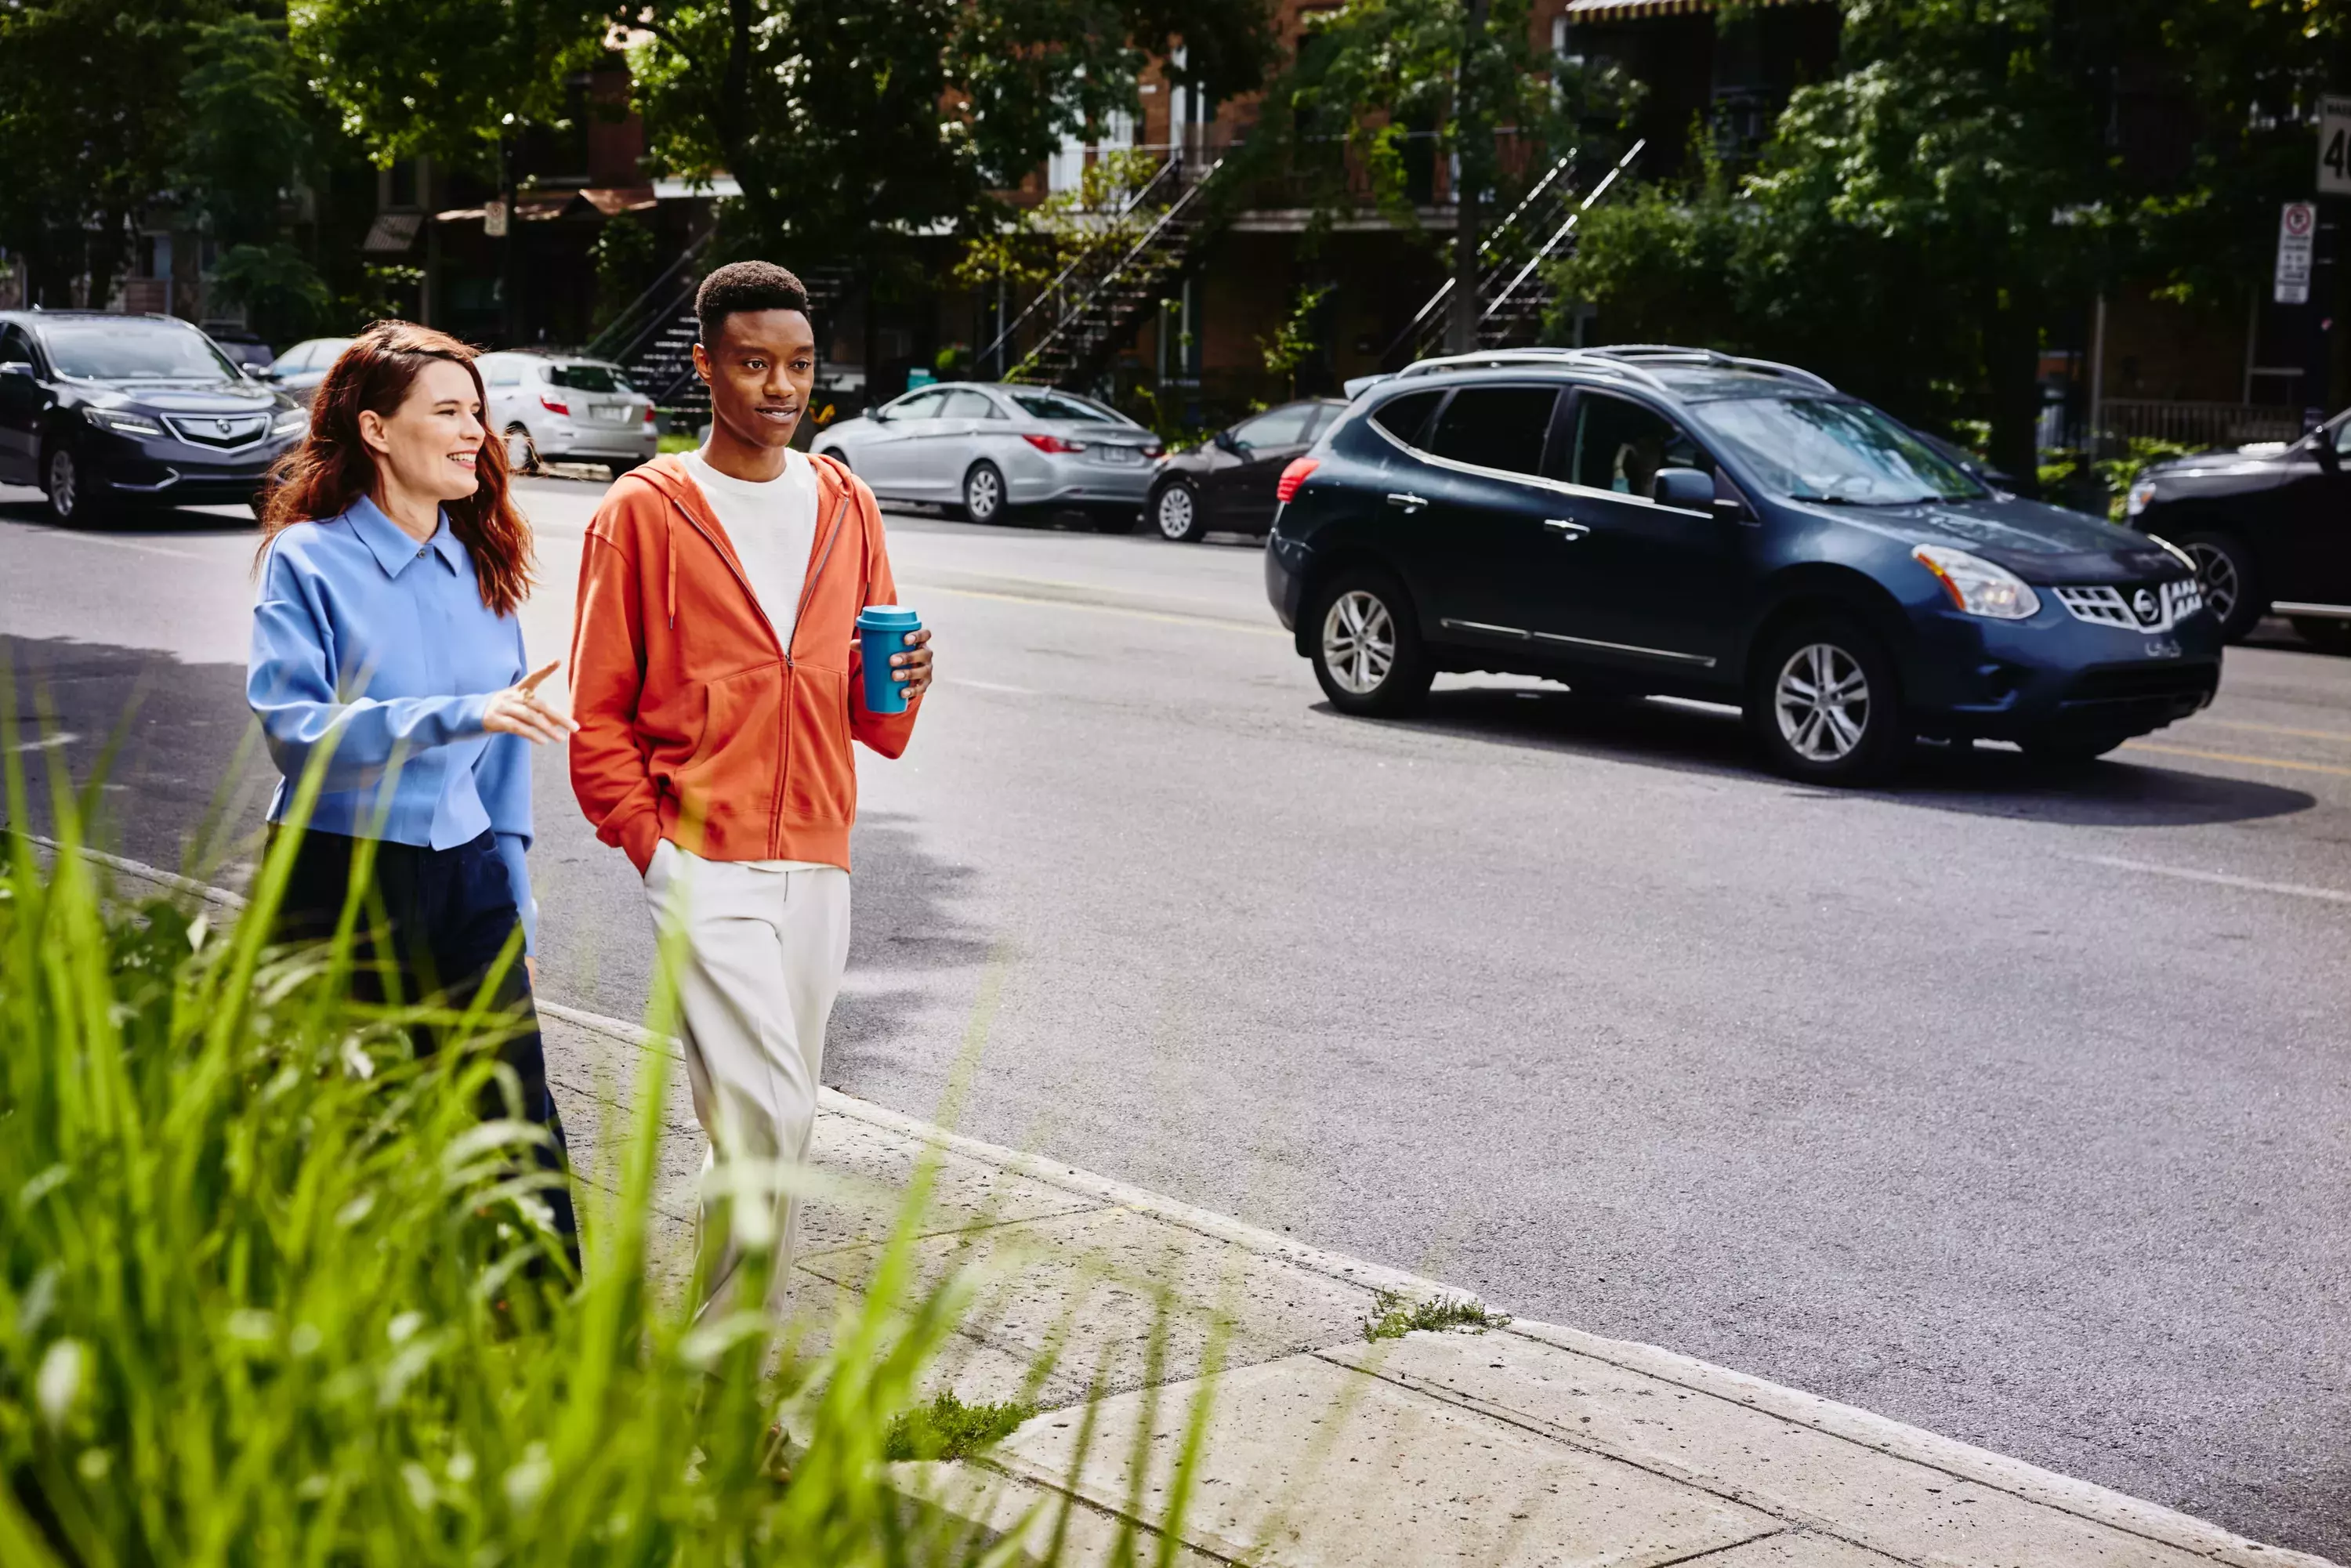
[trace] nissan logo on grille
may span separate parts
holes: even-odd
[[[2142,588],[2134,594],[2131,603],[2134,613],[2142,623],[2152,625],[2161,619],[2161,607],[2157,596],[2151,590]]]

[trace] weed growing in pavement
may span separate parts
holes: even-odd
[[[908,1509],[886,1463],[891,1432],[972,1299],[965,1278],[917,1289],[916,1249],[931,1174],[921,1169],[892,1237],[818,1360],[793,1356],[765,1313],[664,1308],[647,1283],[648,1233],[669,1057],[646,1050],[622,1134],[609,1140],[604,1190],[581,1181],[585,1278],[575,1280],[543,1221],[544,1176],[516,1157],[539,1130],[481,1115],[485,1092],[500,1092],[500,1017],[352,1003],[348,995],[355,898],[340,939],[310,950],[276,946],[271,929],[298,835],[282,832],[264,858],[246,908],[221,925],[170,899],[125,907],[98,881],[71,788],[52,780],[53,855],[31,841],[19,753],[8,753],[0,849],[0,1560],[15,1567],[193,1561],[392,1565],[818,1563],[889,1567],[996,1563],[1011,1548],[945,1509]],[[428,1021],[443,1030],[440,1050],[419,1052],[411,1035]],[[316,771],[298,790],[298,821],[318,796]],[[667,981],[657,980],[655,1029],[670,1011]]]
[[[1496,1313],[1471,1299],[1446,1297],[1419,1301],[1392,1291],[1375,1291],[1373,1312],[1364,1320],[1364,1335],[1367,1342],[1401,1338],[1409,1332],[1464,1329],[1476,1332],[1504,1327],[1511,1321],[1508,1314]]]
[[[950,1390],[939,1393],[930,1404],[902,1412],[893,1419],[884,1442],[884,1458],[892,1461],[923,1459],[959,1460],[983,1449],[1008,1435],[1038,1412],[1038,1406],[1025,1402],[967,1405]]]

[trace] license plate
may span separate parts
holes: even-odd
[[[590,416],[595,419],[617,423],[625,421],[630,415],[631,410],[626,404],[594,404],[590,406]]]
[[[1112,464],[1125,465],[1138,464],[1142,459],[1140,452],[1133,447],[1113,444],[1096,445],[1094,452],[1097,460]]]

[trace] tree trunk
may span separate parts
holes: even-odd
[[[1993,465],[2011,476],[2021,494],[2039,495],[2037,434],[2041,401],[2038,379],[2039,337],[2037,319],[2019,292],[2003,290],[1988,302],[1982,331],[1983,355],[1991,425],[1989,457]]]
[[[1457,204],[1451,348],[1455,353],[1469,353],[1478,348],[1478,327],[1483,306],[1480,291],[1480,195],[1491,153],[1476,60],[1486,34],[1489,0],[1468,0],[1461,71],[1457,81],[1456,117],[1457,175],[1454,194]]]

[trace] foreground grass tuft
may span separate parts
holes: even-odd
[[[951,1391],[943,1391],[927,1406],[918,1406],[895,1416],[884,1441],[885,1460],[960,1460],[1001,1440],[1037,1413],[1036,1405],[1018,1402],[967,1405]]]
[[[1397,1292],[1375,1291],[1373,1312],[1364,1320],[1364,1332],[1366,1342],[1400,1338],[1413,1331],[1440,1331],[1459,1329],[1476,1332],[1504,1327],[1511,1321],[1508,1314],[1496,1313],[1471,1299],[1444,1297],[1418,1301]]]

